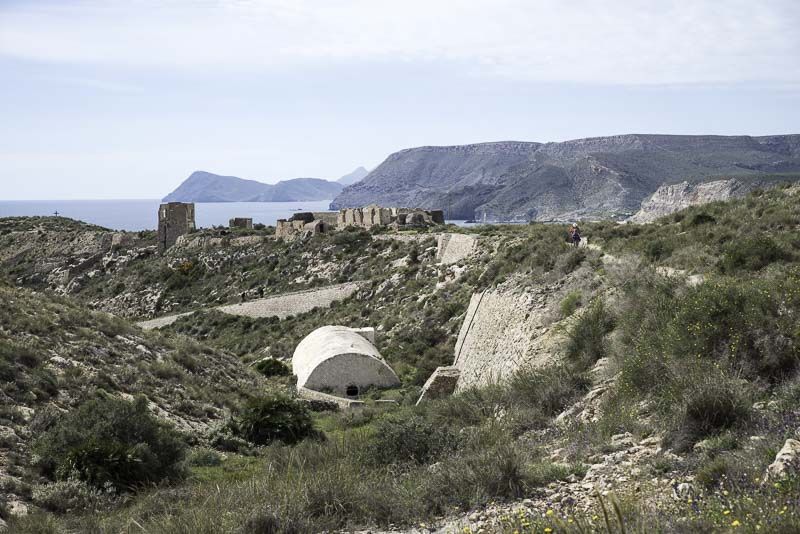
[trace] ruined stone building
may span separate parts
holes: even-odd
[[[171,202],[160,205],[158,215],[158,252],[162,253],[169,248],[174,245],[179,237],[195,230],[195,208],[194,203]]]
[[[229,228],[236,228],[253,229],[253,223],[252,218],[241,218],[238,217],[229,219]]]
[[[368,228],[375,226],[388,226],[393,225],[399,227],[425,226],[445,223],[443,210],[425,210],[413,208],[383,207],[372,205],[367,207],[357,208],[346,208],[339,211],[337,219],[337,228],[342,229],[348,226],[354,226]]]
[[[370,387],[386,388],[400,386],[400,381],[392,369],[385,361],[374,344],[374,329],[353,329],[342,326],[324,326],[313,331],[298,344],[292,358],[292,369],[297,378],[297,387],[299,392],[306,390],[321,392],[343,397],[355,398],[366,389]]]
[[[366,228],[381,226],[400,228],[422,227],[440,224],[445,224],[443,210],[426,210],[411,208],[388,208],[376,206],[369,206],[361,208],[349,208],[343,209],[338,212],[302,212],[294,214],[290,219],[279,219],[276,224],[276,237],[287,238],[292,238],[299,235],[308,236],[328,232],[334,229],[344,229],[351,226]]]
[[[275,234],[277,238],[291,238],[301,235],[315,235],[321,233],[325,233],[335,228],[337,219],[337,212],[297,212],[289,219],[279,219],[276,224],[276,230]]]

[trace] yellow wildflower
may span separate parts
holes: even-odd
[[[733,520],[731,524],[732,527],[737,527],[741,524],[739,520]]]
[[[724,510],[723,513],[725,515],[729,515],[731,513],[730,510]]]
[[[552,528],[548,527],[547,526],[544,530],[545,533],[550,533],[552,532]]]
[[[552,509],[548,509],[546,512],[547,517],[548,516],[552,516],[554,515],[554,511]]]

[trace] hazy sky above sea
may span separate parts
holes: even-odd
[[[410,0],[396,1],[368,0],[0,0],[0,199],[160,198],[197,169],[269,182],[304,176],[335,179],[360,165],[373,169],[390,153],[406,147],[505,140],[548,141],[627,133],[758,135],[800,132],[800,1],[796,0]]]

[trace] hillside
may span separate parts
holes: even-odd
[[[582,225],[587,247],[568,247],[563,224],[489,225],[448,231],[475,236],[475,250],[451,264],[440,264],[434,234],[346,231],[284,244],[256,231],[221,235],[205,230],[162,258],[137,253],[149,237],[137,235],[115,252],[132,258],[117,269],[103,261],[75,288],[74,297],[95,308],[112,305],[108,287],[130,296],[113,304],[115,311],[135,307],[138,292],[152,284],[172,310],[198,309],[156,333],[160,340],[194,338],[197,346],[252,362],[267,356],[286,361],[299,340],[322,325],[375,326],[380,350],[402,380],[399,389],[366,392],[362,412],[315,412],[312,425],[328,439],[229,449],[216,443],[215,461],[191,464],[189,477],[80,513],[57,512],[7,519],[18,532],[123,531],[128,524],[149,532],[317,532],[321,531],[488,532],[662,532],[795,531],[800,527],[797,500],[800,471],[799,412],[800,386],[800,242],[800,188],[780,186],[731,200],[690,207],[643,225],[600,221]],[[359,290],[334,304],[282,318],[233,316],[208,307],[220,298],[235,301],[238,290],[274,292],[359,280]],[[25,276],[25,269],[41,269],[55,221],[6,220],[5,247],[18,240],[27,252],[10,261],[18,281],[37,287],[42,277]],[[433,369],[450,364],[461,372],[455,394],[416,405],[422,386]],[[80,233],[100,231],[73,223],[59,239],[81,243]],[[270,377],[264,386],[286,387],[286,378]],[[292,420],[288,411],[275,425]]]
[[[701,182],[713,179],[800,171],[800,135],[752,137],[640,135],[634,134],[550,143],[504,142],[445,147],[422,147],[403,150],[391,155],[362,181],[346,188],[331,204],[332,209],[361,206],[371,203],[444,209],[449,219],[483,219],[500,221],[519,220],[549,221],[627,216],[638,210],[643,200],[663,185],[684,181]]]
[[[360,181],[369,174],[369,171],[362,166],[360,166],[353,171],[339,178],[337,182],[345,186],[351,185]]]
[[[0,279],[0,376],[2,380],[0,419],[0,510],[23,511],[30,505],[32,493],[47,482],[32,467],[32,442],[62,413],[71,411],[87,400],[109,396],[126,399],[143,395],[152,413],[176,428],[193,444],[210,439],[214,427],[263,386],[261,379],[229,354],[203,346],[188,339],[154,333],[145,333],[124,321],[104,313],[91,312],[71,300],[12,287]]]
[[[298,178],[279,182],[275,184],[267,184],[251,180],[247,180],[231,176],[222,176],[202,171],[195,171],[171,193],[164,197],[163,202],[271,202],[328,200],[341,192],[343,186],[339,183],[313,178]]]

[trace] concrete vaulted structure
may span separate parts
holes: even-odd
[[[367,388],[372,387],[384,388],[400,386],[400,381],[390,366],[386,363],[378,350],[368,338],[371,329],[367,332],[340,326],[325,326],[313,331],[298,344],[292,358],[293,373],[297,376],[297,390],[306,389],[344,397],[356,397]]]

